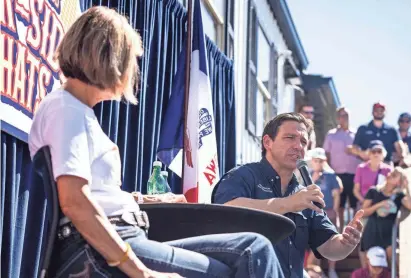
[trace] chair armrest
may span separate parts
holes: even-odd
[[[162,242],[191,237],[212,234],[247,232],[253,232],[261,234],[265,236],[274,244],[288,236],[295,228],[295,224],[287,217],[280,215],[252,209],[221,205],[211,204],[176,204],[163,203],[159,204],[144,204],[140,205],[141,210],[147,211],[150,223],[150,228],[148,235],[150,239]]]

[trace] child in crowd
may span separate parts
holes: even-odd
[[[388,265],[386,256],[385,251],[383,248],[375,246],[371,248],[367,251],[366,260],[366,266],[360,269],[355,270],[352,274],[350,278],[390,278],[391,276],[390,270],[388,269]]]
[[[324,148],[316,148],[311,150],[309,156],[311,158],[312,176],[313,182],[320,187],[324,197],[325,206],[324,210],[327,215],[333,223],[337,226],[337,220],[340,202],[340,194],[342,191],[341,183],[338,181],[337,176],[334,172],[329,171],[326,165],[327,158]],[[329,278],[336,278],[338,277],[335,270],[335,261],[329,261],[329,272],[328,274]],[[313,253],[311,252],[307,260],[307,264],[319,264],[319,261],[315,257]]]

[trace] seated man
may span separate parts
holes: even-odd
[[[276,253],[286,277],[303,277],[304,250],[308,244],[318,258],[324,257],[330,260],[342,260],[355,249],[360,240],[363,227],[360,220],[364,211],[359,211],[354,218],[345,228],[342,234],[338,233],[335,227],[323,211],[312,203],[315,202],[319,203],[325,208],[324,196],[319,186],[313,184],[306,187],[299,184],[294,174],[298,160],[304,157],[306,147],[311,130],[311,126],[302,115],[295,113],[285,113],[277,116],[266,125],[262,136],[262,158],[260,162],[246,164],[226,173],[215,187],[212,198],[214,203],[252,208],[285,215],[295,222],[296,229],[290,236],[274,246]]]
[[[388,270],[388,265],[385,250],[380,247],[372,247],[367,251],[366,258],[366,267],[364,268],[358,269],[353,272],[351,278],[391,278],[391,273],[389,269]]]

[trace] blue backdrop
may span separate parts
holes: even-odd
[[[171,90],[178,55],[185,35],[186,11],[177,0],[147,0],[89,1],[81,1],[81,6],[83,10],[94,4],[109,5],[128,15],[134,27],[139,31],[143,38],[145,53],[140,62],[141,70],[141,82],[139,92],[139,105],[135,106],[116,102],[106,102],[95,107],[95,111],[104,130],[119,147],[123,166],[123,190],[145,192],[148,178],[151,172],[151,165],[154,160],[159,137],[160,125]],[[31,163],[27,144],[2,131],[1,136],[1,188],[0,229],[1,277],[35,277],[39,264],[39,260],[45,227],[46,205],[41,181],[32,172]],[[209,64],[209,75],[212,88],[220,171],[223,173],[235,166],[236,149],[235,132],[235,110],[233,68],[232,62],[225,57],[211,41],[207,39],[207,48]],[[180,184],[178,178],[172,175],[169,180],[174,192],[180,193]]]

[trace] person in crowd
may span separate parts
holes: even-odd
[[[307,266],[304,271],[304,278],[326,278],[328,277],[324,275],[323,271],[320,266],[316,265],[307,265]]]
[[[358,207],[361,208],[365,199],[366,194],[371,187],[384,182],[386,177],[392,170],[391,166],[383,162],[384,158],[386,155],[386,151],[383,144],[380,140],[375,140],[370,142],[367,152],[371,153],[366,155],[370,158],[369,161],[358,165],[354,179],[354,188],[353,193],[358,200]],[[359,250],[359,255],[361,264],[364,268],[366,260],[364,251]],[[368,220],[364,217],[364,224]]]
[[[344,107],[337,108],[337,118],[338,124],[337,128],[330,130],[326,135],[323,147],[325,149],[330,167],[336,172],[338,177],[340,178],[343,185],[343,190],[340,197],[339,219],[340,221],[340,232],[344,225],[344,223],[348,223],[352,218],[357,206],[357,199],[354,195],[353,191],[354,187],[354,177],[356,169],[360,162],[358,158],[350,153],[347,148],[353,144],[355,133],[349,127],[349,111]],[[344,212],[347,200],[351,209],[347,211],[353,213],[348,213],[348,218],[346,222],[344,219]]]
[[[51,273],[58,277],[93,277],[98,275],[109,277],[194,277],[283,277],[279,263],[270,241],[261,235],[249,233],[211,235],[161,243],[147,239],[147,214],[141,211],[131,194],[121,190],[121,162],[118,148],[102,130],[92,108],[101,101],[124,98],[134,104],[138,102],[133,93],[137,79],[138,68],[137,57],[142,55],[142,45],[140,37],[129,24],[127,19],[109,8],[99,6],[87,10],[71,26],[60,43],[56,56],[62,72],[67,79],[63,86],[47,95],[42,101],[34,117],[29,137],[29,147],[32,158],[43,145],[50,148],[54,177],[57,183],[60,207],[64,217],[60,220],[59,235],[54,251]]]
[[[337,222],[340,199],[340,193],[343,191],[337,179],[337,175],[333,172],[329,172],[325,170],[324,166],[327,159],[325,150],[321,148],[316,148],[311,151],[310,158],[311,156],[312,173],[311,173],[314,184],[318,185],[321,189],[322,194],[323,192],[325,205],[324,210],[331,221],[337,227]],[[331,278],[338,278],[335,268],[336,262],[329,260],[328,277]],[[307,264],[314,265],[319,265],[320,261],[316,259],[314,254],[315,253],[311,252],[307,260]]]
[[[398,129],[403,145],[404,143],[406,153],[404,159],[403,158],[402,162],[395,151],[393,157],[395,167],[396,166],[400,166],[406,168],[411,166],[411,161],[407,161],[410,160],[411,146],[411,114],[409,113],[402,113],[399,117],[398,121],[399,129]]]
[[[388,267],[388,265],[385,250],[379,246],[375,246],[370,248],[367,252],[366,257],[366,266],[362,268],[356,270],[351,274],[351,278],[391,278],[391,273]]]
[[[313,106],[307,103],[304,103],[304,104],[300,106],[299,113],[301,114],[309,121],[313,128],[312,129],[307,146],[307,150],[311,150],[315,148],[316,148],[316,134],[314,128],[314,119],[315,111]]]
[[[391,166],[383,162],[386,152],[382,142],[378,140],[375,140],[370,142],[368,149],[369,154],[366,155],[370,158],[369,161],[358,165],[354,179],[354,188],[353,193],[359,202],[359,206],[361,207],[365,199],[365,196],[370,188],[374,186],[383,182],[385,178],[392,170]]]
[[[354,145],[347,149],[353,154],[359,156],[364,161],[368,161],[369,158],[367,148],[372,140],[381,140],[387,152],[384,161],[389,164],[392,164],[392,156],[394,151],[397,152],[399,161],[403,159],[405,154],[405,148],[401,141],[399,134],[395,128],[387,124],[383,121],[385,117],[386,108],[384,104],[379,102],[374,104],[372,112],[373,116],[373,120],[367,124],[359,127],[355,136],[353,144]]]
[[[369,189],[365,197],[362,208],[364,211],[364,216],[368,218],[361,241],[361,251],[366,251],[375,246],[380,246],[386,250],[390,262],[392,252],[391,248],[392,236],[392,228],[395,222],[396,215],[401,206],[405,207],[406,209],[411,210],[411,201],[410,192],[408,186],[408,180],[402,168],[397,166],[393,171],[389,173],[385,182]]]
[[[260,162],[245,164],[230,171],[224,175],[213,190],[212,201],[216,203],[257,209],[284,215],[292,220],[295,224],[296,228],[291,235],[274,246],[285,276],[290,277],[302,277],[305,249],[308,244],[317,257],[336,261],[344,258],[353,251],[360,239],[363,227],[360,220],[363,212],[359,211],[354,218],[345,228],[342,234],[338,233],[335,227],[324,212],[312,202],[316,202],[325,208],[324,196],[320,187],[314,184],[303,186],[299,184],[294,173],[296,169],[298,160],[303,159],[311,130],[311,124],[305,117],[298,113],[284,113],[276,116],[266,124],[262,136],[262,158]]]

